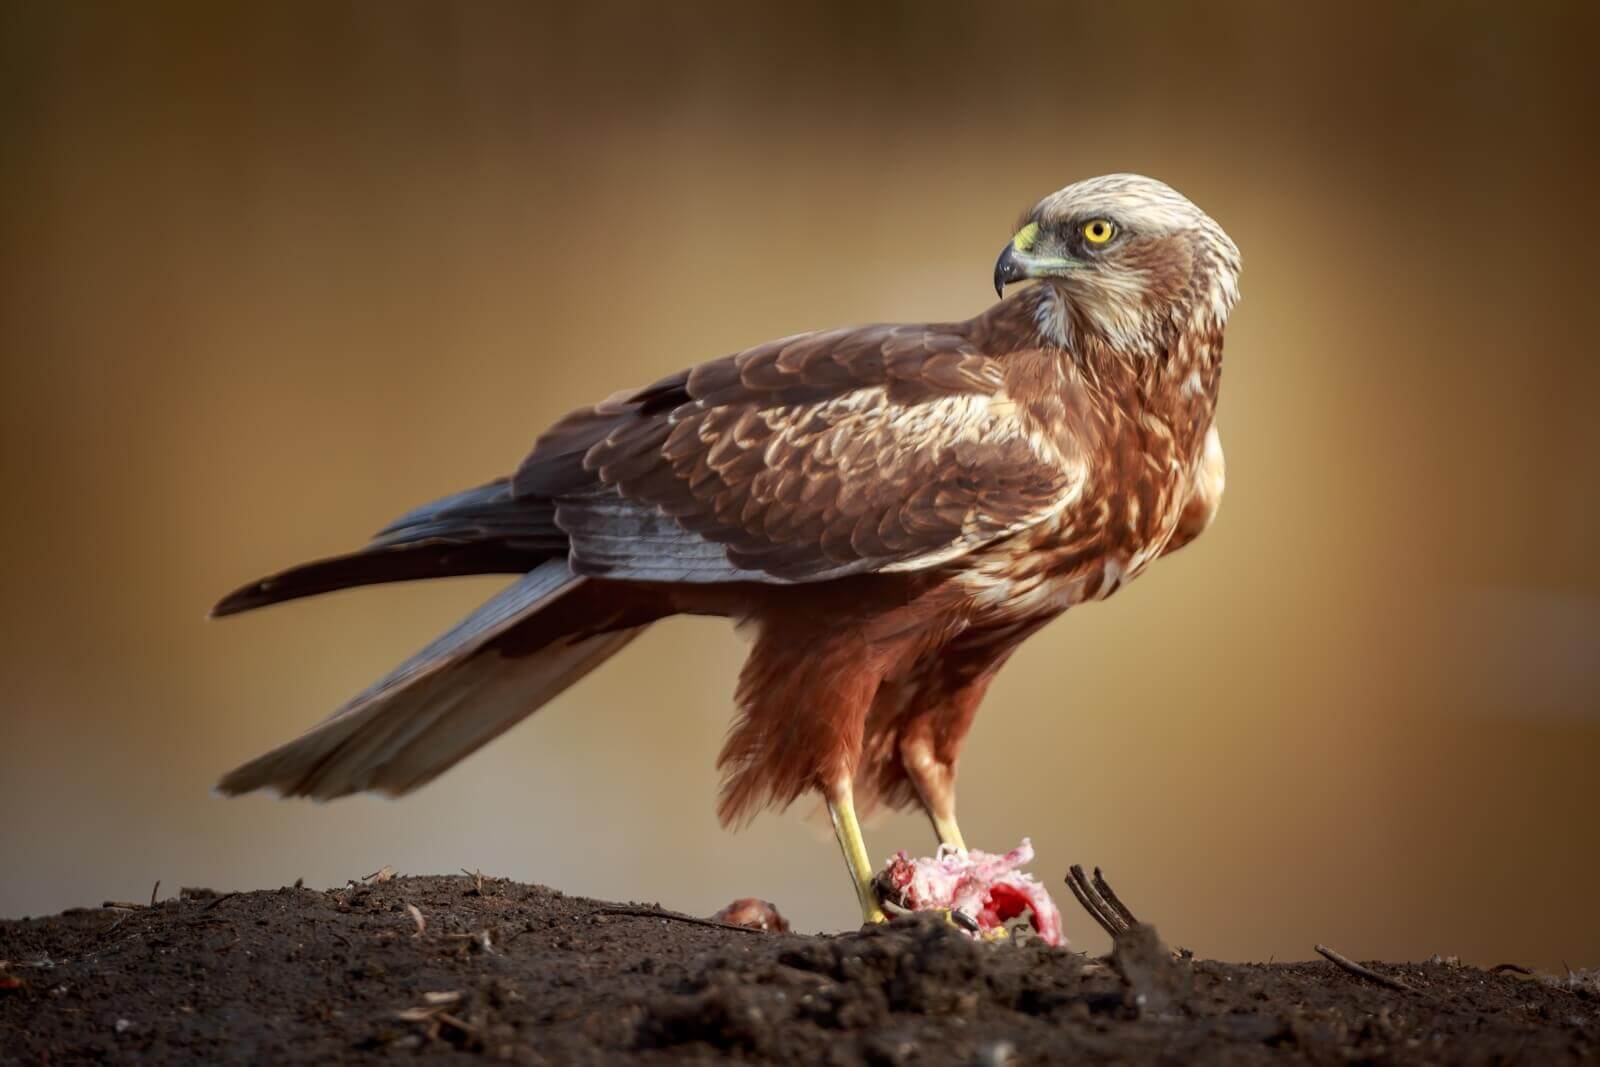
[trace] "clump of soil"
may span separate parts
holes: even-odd
[[[152,906],[83,910],[0,925],[0,1060],[49,1063],[93,1057],[247,1063],[384,1059],[409,1052],[430,1059],[498,1058],[527,1063],[740,1060],[840,1064],[1067,1062],[1087,1059],[1126,1062],[1378,1061],[1399,1063],[1570,1062],[1600,1055],[1600,989],[1440,962],[1370,967],[1399,989],[1329,963],[1233,964],[1174,957],[1145,925],[1126,930],[1105,960],[1027,940],[979,944],[933,915],[830,937],[768,933],[566,896],[547,888],[478,877],[395,877],[382,875],[326,893],[299,888],[222,895],[196,890]]]

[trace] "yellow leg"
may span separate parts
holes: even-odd
[[[900,752],[902,763],[940,842],[963,852],[967,850],[955,817],[954,765],[937,760],[931,743],[923,733],[911,733],[901,740]]]
[[[966,846],[962,835],[957,824],[953,813],[942,815],[936,813],[930,809],[928,813],[936,834],[941,844],[950,846],[962,852],[966,852]]]
[[[925,809],[941,844],[950,846],[964,853],[966,849],[963,837],[955,820],[953,809],[953,791],[947,789],[941,793],[943,812],[924,801]],[[950,924],[974,933],[979,932],[974,917],[967,917],[964,922],[958,922],[952,913],[945,911],[945,918]],[[1005,940],[1010,935],[1003,925],[980,934],[985,941]]]
[[[854,884],[864,923],[883,923],[886,919],[872,884],[874,873],[853,806],[853,790],[847,784],[833,790],[827,802],[834,829]]]

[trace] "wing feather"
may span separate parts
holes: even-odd
[[[571,539],[571,564],[578,573],[644,580],[803,582],[877,570],[907,570],[934,565],[1047,519],[1065,506],[1084,481],[1083,465],[1030,425],[1025,407],[1006,396],[1004,363],[983,353],[955,327],[877,326],[793,336],[685,371],[567,417],[544,435],[511,482],[515,496],[554,501],[556,523]]]

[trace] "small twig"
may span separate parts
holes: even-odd
[[[416,932],[413,936],[419,938],[425,935],[427,926],[426,921],[421,911],[416,905],[408,903],[404,906],[417,927]]]
[[[1397,979],[1381,974],[1353,961],[1334,950],[1318,943],[1314,949],[1325,958],[1341,969],[1352,975],[1398,991],[1413,992],[1417,991],[1410,985]]]
[[[1134,924],[1130,913],[1124,918],[1125,908],[1117,908],[1107,901],[1099,888],[1089,880],[1081,865],[1074,864],[1070,867],[1066,882],[1082,907],[1108,935],[1114,939]],[[1096,882],[1103,886],[1104,882],[1096,869]]]
[[[1531,976],[1535,973],[1530,969],[1523,966],[1511,963],[1502,963],[1489,968],[1489,973],[1497,974],[1506,973],[1512,973],[1527,976]]]
[[[593,914],[664,919],[712,928],[751,934],[763,934],[769,932],[758,928],[723,922],[718,920],[697,917],[657,907],[629,907],[619,906],[599,909]]]
[[[1093,885],[1103,899],[1126,923],[1130,928],[1140,922],[1121,900],[1104,879],[1101,868],[1097,866],[1094,870]]]
[[[237,891],[231,891],[218,896],[205,905],[202,910],[208,912],[214,909],[224,902],[238,895]]]
[[[157,902],[157,896],[161,882],[158,878],[153,887],[151,893],[149,906],[153,908]]]
[[[1113,936],[1117,932],[1097,906],[1097,902],[1092,900],[1085,888],[1079,882],[1083,876],[1080,865],[1074,865],[1069,869],[1069,873],[1065,880],[1070,890],[1083,908],[1105,932]]]
[[[147,906],[141,903],[121,901],[105,901],[102,905],[102,909],[113,910],[120,910],[129,911],[142,910]]]
[[[493,942],[489,929],[485,929],[475,932],[455,932],[443,934],[444,939],[462,941],[479,948],[486,953],[494,954]]]
[[[395,1017],[403,1021],[420,1022],[432,1020],[447,1008],[454,1006],[462,1000],[462,993],[453,991],[424,992],[424,1005],[399,1010],[394,1013]]]

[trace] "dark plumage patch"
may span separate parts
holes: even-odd
[[[511,482],[512,496],[526,507],[553,501],[556,525],[571,539],[573,564],[583,573],[683,581],[813,581],[903,562],[998,535],[1049,509],[1077,472],[1067,464],[1047,462],[1028,446],[1016,417],[935,404],[961,397],[996,398],[1005,382],[1001,362],[980,350],[964,324],[945,326],[873,326],[790,337],[708,363],[565,418],[546,433]]]

